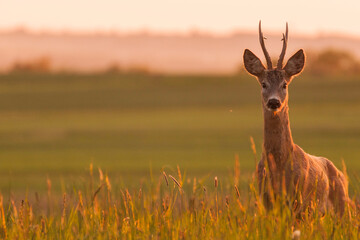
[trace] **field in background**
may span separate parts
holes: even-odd
[[[0,76],[0,190],[4,196],[10,193],[25,195],[26,191],[32,196],[34,192],[45,193],[47,188],[47,178],[51,180],[53,191],[60,193],[73,187],[86,184],[89,165],[93,163],[95,170],[99,167],[110,176],[113,186],[138,186],[149,179],[150,171],[157,175],[164,169],[170,174],[176,171],[177,164],[186,172],[187,177],[205,178],[212,182],[214,176],[224,179],[230,178],[233,168],[235,155],[239,156],[242,180],[247,180],[255,168],[249,138],[253,136],[260,157],[262,137],[262,117],[259,86],[254,79],[246,75],[230,76],[180,76],[104,74],[94,75],[48,74],[14,74]],[[290,86],[290,115],[294,141],[310,154],[326,156],[339,166],[344,158],[351,179],[360,169],[360,77],[316,77],[304,75],[296,78]]]

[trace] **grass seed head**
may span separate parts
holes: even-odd
[[[102,182],[104,178],[104,176],[102,171],[99,167],[98,169],[99,173],[99,178],[100,182]]]
[[[169,186],[169,185],[166,173],[164,171],[162,172],[167,186]]]
[[[240,199],[240,193],[238,188],[237,185],[235,185],[235,189],[237,197]]]
[[[182,176],[179,165],[177,165],[177,168],[179,180],[179,181],[182,186]]]
[[[169,176],[179,188],[181,191],[182,188],[179,182],[171,175],[169,175]]]

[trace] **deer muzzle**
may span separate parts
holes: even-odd
[[[281,103],[278,99],[274,98],[270,99],[269,99],[267,103],[267,107],[270,109],[275,110],[279,108],[280,108],[281,104]]]

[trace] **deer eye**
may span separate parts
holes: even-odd
[[[284,88],[282,89],[286,89],[287,87],[287,83],[284,83],[282,87]]]
[[[268,86],[264,83],[261,84],[263,89],[266,89],[267,87]]]

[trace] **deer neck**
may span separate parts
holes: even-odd
[[[263,154],[268,158],[273,157],[277,168],[282,167],[290,158],[290,153],[292,152],[294,143],[292,138],[289,119],[288,109],[288,105],[287,103],[279,112],[275,113],[268,111],[263,105],[264,123],[264,149]]]

